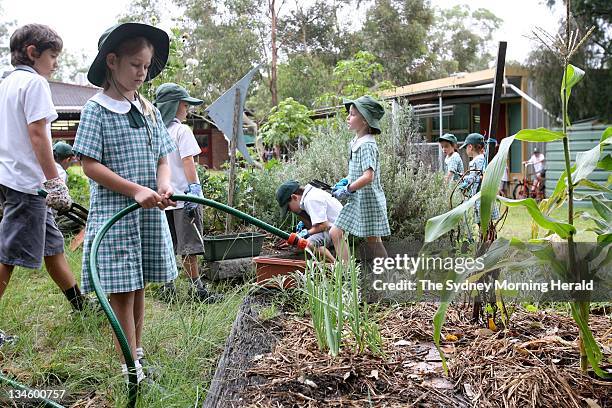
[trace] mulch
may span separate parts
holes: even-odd
[[[433,330],[432,319],[436,310],[435,304],[420,304],[395,306],[380,312],[379,323],[384,343],[384,358],[367,352],[356,353],[349,343],[336,358],[319,350],[310,320],[286,313],[275,319],[283,333],[270,353],[255,356],[247,375],[265,379],[243,391],[243,406],[280,407],[413,407],[595,407],[612,406],[612,383],[585,374],[579,369],[578,331],[571,317],[552,311],[527,312],[520,308],[512,314],[510,329],[495,332],[475,326],[468,319],[469,311],[450,307],[442,334],[442,347],[447,358],[449,376],[444,374],[440,357],[432,341]],[[612,368],[612,325],[609,317],[592,315],[590,319],[591,328],[604,353],[602,367]]]

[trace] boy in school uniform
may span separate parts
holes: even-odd
[[[299,216],[303,220],[298,223],[296,230],[299,237],[307,240],[311,250],[321,256],[325,256],[330,262],[336,262],[329,249],[333,246],[333,242],[329,234],[329,230],[334,224],[342,208],[342,204],[328,192],[308,184],[302,188],[297,181],[292,180],[282,184],[276,191],[276,199],[281,209],[281,217],[284,218],[288,210]]]
[[[194,156],[200,154],[201,150],[190,127],[183,123],[187,118],[189,107],[201,105],[204,101],[190,96],[185,88],[174,83],[164,83],[157,88],[154,105],[158,108],[169,134],[177,149],[167,155],[171,173],[170,183],[174,191],[199,197],[203,196],[194,161]],[[177,202],[175,206],[166,207],[165,211],[172,238],[175,254],[183,257],[183,267],[190,280],[189,291],[189,297],[209,304],[221,300],[220,295],[210,293],[201,280],[198,267],[197,256],[204,253],[202,238],[202,207],[196,203],[190,202]],[[161,293],[163,299],[172,300],[176,295],[175,283],[171,281],[163,285]]]
[[[62,40],[56,32],[47,26],[38,24],[29,24],[15,30],[10,40],[11,63],[16,69],[0,83],[0,203],[5,211],[0,226],[0,298],[4,293],[15,266],[36,269],[41,267],[43,259],[48,273],[60,288],[75,310],[83,310],[89,300],[82,295],[64,255],[64,239],[57,226],[51,209],[60,210],[68,209],[72,202],[67,186],[58,173],[52,153],[50,125],[57,117],[47,80],[57,68],[57,58],[62,49]],[[41,188],[48,192],[46,199],[36,193]]]
[[[62,141],[58,141],[53,146],[53,155],[56,165],[57,170],[60,178],[67,184],[68,179],[68,175],[66,169],[72,165],[75,155],[73,151],[71,146],[67,143]]]

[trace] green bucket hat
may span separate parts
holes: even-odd
[[[54,156],[61,160],[75,155],[71,145],[62,141],[59,141],[53,145],[53,152]]]
[[[455,135],[448,133],[445,134],[439,137],[439,142],[442,141],[446,141],[454,145],[457,144],[457,140],[455,136]]]
[[[98,53],[89,69],[87,77],[89,82],[97,86],[103,87],[106,76],[106,58],[107,54],[114,52],[122,41],[129,38],[140,37],[145,37],[150,41],[154,48],[154,54],[145,81],[149,81],[159,75],[165,66],[168,58],[169,50],[169,38],[166,32],[150,25],[138,23],[123,23],[112,27],[106,30],[99,39],[98,46]]]
[[[187,90],[183,87],[174,83],[164,83],[157,88],[155,98],[154,104],[160,111],[163,121],[167,126],[174,119],[179,105],[179,101],[184,101],[191,105],[197,106],[203,104],[204,101],[190,96]]]
[[[466,138],[464,142],[461,146],[460,149],[466,148],[468,144],[476,145],[474,144],[479,144],[484,145],[485,141],[484,136],[478,133],[470,133]]]
[[[351,105],[355,105],[356,109],[359,111],[366,121],[371,129],[373,134],[381,134],[381,127],[379,121],[385,113],[384,108],[381,104],[369,95],[366,95],[354,100],[347,99],[343,99],[343,103],[348,113]]]
[[[281,217],[285,218],[288,208],[288,204],[290,200],[291,195],[295,193],[299,189],[300,185],[296,180],[292,180],[284,183],[277,189],[276,194],[276,199],[281,209]]]

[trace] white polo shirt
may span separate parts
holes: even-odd
[[[28,131],[28,125],[42,119],[46,119],[47,129],[47,135],[51,144],[51,123],[58,117],[52,101],[49,83],[30,66],[18,66],[16,70],[6,77],[0,84],[0,184],[23,193],[35,194],[46,179],[33,150]]]
[[[304,192],[299,206],[309,215],[313,226],[326,221],[333,225],[342,209],[342,204],[330,194],[323,190],[308,184],[304,188]]]
[[[201,150],[190,127],[184,124],[181,124],[179,120],[175,118],[168,126],[168,131],[177,148],[167,156],[167,158],[171,172],[171,177],[170,182],[174,192],[182,195],[187,188],[189,183],[185,175],[182,159],[200,154]],[[166,210],[181,208],[184,206],[184,202],[178,202],[176,207],[167,207]]]

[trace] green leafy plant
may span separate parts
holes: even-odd
[[[548,231],[548,239],[543,239],[525,244],[516,240],[509,241],[501,240],[495,241],[484,257],[493,260],[490,265],[469,280],[482,276],[503,265],[510,266],[518,264],[510,258],[489,256],[495,250],[499,254],[512,246],[528,250],[534,256],[529,260],[519,262],[523,266],[529,263],[543,262],[549,264],[556,275],[565,280],[579,281],[586,278],[578,264],[576,248],[574,237],[577,231],[574,225],[574,190],[579,184],[595,191],[589,195],[599,216],[595,231],[598,235],[598,243],[609,243],[612,218],[610,208],[595,197],[602,192],[609,192],[609,185],[603,185],[588,181],[587,177],[597,168],[610,170],[610,154],[601,155],[604,149],[612,143],[612,128],[607,128],[602,135],[600,142],[589,151],[577,154],[573,166],[570,160],[568,128],[571,124],[567,108],[572,89],[584,77],[584,71],[568,63],[571,57],[590,34],[591,30],[578,42],[578,32],[571,33],[568,22],[565,42],[551,36],[552,42],[546,46],[556,49],[563,66],[564,74],[560,89],[562,104],[563,127],[561,132],[554,132],[543,128],[523,130],[501,142],[498,152],[485,171],[483,184],[480,193],[461,206],[427,221],[425,236],[427,242],[431,242],[443,235],[455,226],[464,212],[474,205],[475,197],[480,198],[482,235],[486,236],[493,203],[497,198],[508,206],[524,206],[536,225]],[[564,150],[565,170],[559,180],[551,197],[539,206],[532,198],[513,200],[496,196],[506,162],[510,146],[515,139],[532,142],[549,142],[562,139]],[[571,313],[579,329],[580,366],[585,372],[590,364],[597,375],[604,378],[611,377],[599,367],[602,354],[588,325],[590,300],[588,294],[569,304]],[[586,258],[592,271],[610,264],[610,246],[595,248]],[[444,322],[444,317],[452,296],[443,294],[442,301],[434,319],[434,340],[439,347],[440,330]],[[549,211],[567,203],[568,219],[567,223],[549,217]],[[553,242],[564,242],[567,246],[567,261],[559,259],[559,253]],[[569,1],[566,20],[570,21]]]
[[[264,143],[270,146],[279,146],[292,151],[298,140],[306,144],[310,139],[314,123],[310,117],[311,111],[305,106],[296,101],[292,98],[287,98],[271,109],[268,119],[261,129],[261,136],[263,137]]]
[[[303,275],[303,286],[308,298],[308,304],[318,345],[321,350],[328,350],[334,357],[339,354],[343,340],[349,340],[349,335],[355,341],[355,352],[362,352],[367,349],[376,354],[383,354],[382,347],[382,338],[377,324],[371,317],[367,303],[361,301],[359,287],[359,267],[353,258],[348,265],[338,262],[331,266],[331,273],[325,263],[310,259]],[[349,330],[344,330],[346,324]]]

